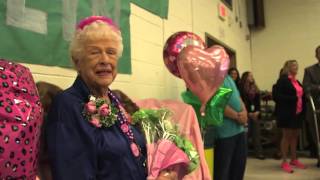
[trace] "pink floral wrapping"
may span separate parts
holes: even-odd
[[[152,180],[157,178],[159,174],[162,170],[166,170],[174,168],[178,175],[179,179],[181,179],[186,173],[187,166],[189,162],[189,160],[186,154],[180,149],[171,141],[167,140],[162,140],[157,143],[158,144],[151,143],[153,144],[147,144],[148,156],[147,162],[151,165],[148,165],[148,179]]]
[[[182,102],[177,101],[173,100],[167,100],[147,99],[135,101],[135,102],[139,107],[144,108],[153,108],[151,109],[167,108],[171,110],[174,114],[173,120],[175,120],[179,125],[180,132],[188,138],[192,142],[199,154],[200,158],[200,166],[196,170],[189,174],[183,177],[183,180],[212,180],[208,166],[206,162],[204,152],[203,143],[197,118],[192,106],[189,105]],[[149,147],[148,151],[154,147]]]
[[[37,162],[39,145],[40,129],[42,122],[42,116],[41,107],[37,90],[32,76],[29,70],[24,66],[1,59],[0,60],[0,179],[35,179],[37,171]]]

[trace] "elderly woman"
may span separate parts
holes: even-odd
[[[121,57],[123,47],[121,33],[117,26],[109,18],[101,16],[92,16],[83,20],[78,24],[76,33],[71,43],[70,49],[71,57],[78,75],[73,85],[62,93],[56,96],[48,116],[47,135],[48,147],[52,170],[53,179],[62,180],[68,180],[72,179],[83,180],[99,179],[108,180],[142,180],[146,179],[146,149],[145,140],[142,134],[133,126],[129,125],[127,114],[118,99],[108,87],[114,80],[117,74],[117,65],[119,57]],[[171,179],[173,178],[171,173],[163,172],[158,179]]]

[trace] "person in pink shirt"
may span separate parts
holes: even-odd
[[[292,167],[301,168],[299,169],[304,169],[307,167],[297,159],[296,150],[299,134],[305,112],[305,98],[302,86],[300,82],[296,78],[298,71],[298,64],[296,60],[289,60],[284,63],[283,70],[274,88],[274,92],[273,93],[276,104],[275,111],[277,119],[277,123],[278,127],[282,129],[281,149],[283,162],[282,161],[281,167],[284,171],[289,173],[293,173]],[[291,161],[288,164],[287,159],[287,155],[290,148]]]
[[[6,179],[25,180],[35,180],[37,173],[37,166],[39,147],[39,140],[41,131],[42,117],[41,105],[38,92],[30,70],[26,67],[18,63],[13,62],[0,58],[0,179],[2,180]]]

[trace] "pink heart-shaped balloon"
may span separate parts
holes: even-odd
[[[180,53],[182,49],[190,45],[199,47],[203,49],[206,47],[206,46],[202,39],[197,35],[191,32],[181,31],[182,32],[177,32],[172,35],[168,38],[166,42],[163,50],[163,54],[164,62],[168,70],[174,75],[179,78],[181,78],[181,76],[177,66],[177,58]]]
[[[193,92],[199,99],[201,103],[200,113],[204,115],[206,103],[208,102],[222,83],[227,73],[228,68],[230,60],[228,55],[222,46],[213,46],[206,49],[202,49],[198,47],[194,46],[186,46],[180,53],[177,60],[178,68],[182,78],[185,82],[189,90]]]

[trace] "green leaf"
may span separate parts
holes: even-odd
[[[160,139],[167,139],[175,143],[177,147],[181,149],[188,157],[190,159],[190,163],[188,167],[188,171],[191,172],[199,166],[199,155],[191,142],[179,134],[178,126],[172,123],[171,116],[172,118],[172,112],[167,109],[160,109],[156,110],[150,109],[141,109],[133,114],[132,119],[134,124],[138,122],[142,124],[142,128],[146,137],[148,143],[156,143]]]

